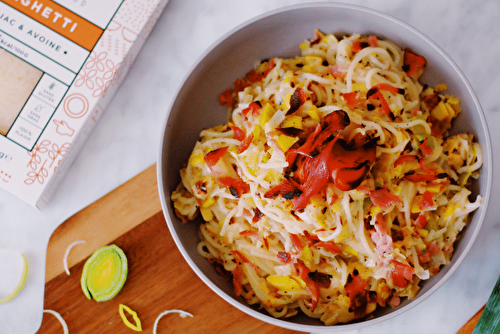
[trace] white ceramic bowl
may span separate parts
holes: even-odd
[[[166,118],[162,135],[158,163],[158,183],[162,206],[169,229],[182,255],[199,277],[217,294],[231,304],[249,315],[277,326],[306,332],[339,331],[359,329],[393,317],[418,304],[438,289],[452,274],[464,259],[479,232],[486,210],[489,197],[492,177],[492,160],[491,145],[485,118],[475,94],[463,74],[446,54],[439,47],[418,31],[404,23],[384,14],[358,6],[330,3],[315,3],[288,7],[262,15],[234,29],[208,49],[194,66],[180,88]],[[289,319],[276,319],[255,307],[248,306],[244,300],[234,295],[232,283],[219,275],[208,261],[197,253],[196,248],[198,241],[198,226],[196,222],[184,224],[175,216],[170,196],[180,181],[179,171],[187,160],[202,129],[225,123],[227,111],[218,101],[218,95],[252,68],[256,60],[277,56],[292,57],[299,53],[298,45],[305,40],[311,38],[316,27],[327,33],[343,34],[350,33],[373,34],[396,43],[403,48],[407,47],[426,58],[428,63],[421,81],[432,85],[445,82],[450,93],[460,98],[463,110],[454,125],[453,132],[472,132],[483,147],[484,162],[479,180],[473,184],[473,195],[482,194],[484,203],[471,217],[470,223],[455,246],[455,253],[450,264],[444,267],[439,274],[425,282],[416,298],[404,301],[397,307],[377,310],[371,317],[353,323],[325,326],[320,321],[300,315]]]

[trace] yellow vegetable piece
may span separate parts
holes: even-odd
[[[201,207],[200,208],[200,212],[204,220],[205,221],[209,221],[213,219],[213,214],[211,210],[212,209]]]
[[[309,47],[309,42],[304,42],[300,44],[299,45],[299,49],[302,51],[307,50]]]
[[[280,135],[278,138],[277,142],[279,146],[282,150],[284,152],[288,151],[289,148],[297,141],[298,141],[298,137],[292,137],[284,135]]]
[[[261,114],[261,120],[260,125],[263,127],[265,127],[265,125],[273,116],[275,112],[275,111],[271,104],[267,103],[263,108]]]
[[[450,114],[449,114],[444,102],[442,101],[440,101],[437,106],[433,109],[432,108],[431,115],[433,116],[440,121],[445,119],[450,118]]]
[[[446,106],[447,111],[451,118],[455,117],[456,115],[456,113],[452,106],[448,103],[445,103],[445,108]]]
[[[8,302],[12,300],[17,296],[24,286],[27,278],[28,269],[29,265],[28,266],[28,261],[24,253],[21,253],[22,258],[23,262],[23,266],[20,280],[19,282],[10,294],[5,297],[1,298],[0,299],[0,304],[3,304]]]
[[[420,229],[418,232],[421,237],[426,238],[428,235],[429,233],[430,232],[424,229]]]
[[[353,83],[352,86],[352,91],[358,91],[363,92],[368,90],[365,84],[366,83]]]
[[[132,310],[127,306],[123,304],[119,304],[119,313],[122,320],[127,327],[135,331],[142,331],[142,325],[140,320],[136,312]],[[130,322],[125,314],[125,311],[131,315],[135,323],[136,324],[134,324]]]
[[[190,159],[189,164],[193,166],[196,166],[200,164],[204,163],[204,157],[202,153],[200,152],[197,153],[191,156]]]
[[[280,103],[280,108],[282,111],[286,111],[286,110],[290,109],[290,99],[293,93],[293,91],[283,97],[282,101]]]
[[[123,251],[115,244],[103,247],[94,252],[87,260],[84,265],[81,280],[81,286],[82,290],[88,299],[93,299],[99,302],[109,300],[115,297],[119,292],[123,286],[126,280],[128,271],[128,266],[127,259]]]
[[[289,276],[285,276],[269,275],[266,279],[268,283],[277,288],[284,291],[294,291],[302,289],[300,285],[296,280]]]
[[[458,206],[454,203],[450,203],[447,207],[444,213],[443,214],[443,219],[447,219],[448,217],[453,216],[454,213],[457,207]]]
[[[302,118],[303,117],[294,115],[286,118],[285,119],[283,122],[282,127],[285,128],[294,127],[292,128],[302,129]]]
[[[254,136],[254,139],[258,139],[263,133],[262,127],[258,125],[255,125],[254,130],[252,132]]]
[[[459,99],[455,97],[447,97],[447,104],[451,106],[455,112],[455,116],[457,114],[461,111],[461,104]]]
[[[353,256],[357,256],[358,254],[358,252],[348,245],[346,244],[340,244],[337,246],[341,249],[342,253]]]
[[[321,116],[319,111],[317,107],[313,105],[307,111],[308,115],[314,120],[318,122],[322,121],[321,120]]]
[[[309,246],[307,245],[306,244],[302,251],[300,257],[305,261],[311,261],[312,259],[312,252]]]
[[[438,84],[434,86],[434,90],[438,93],[442,92],[447,90],[447,85],[444,83],[440,83],[442,84]]]

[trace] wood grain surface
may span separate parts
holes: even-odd
[[[118,312],[118,304],[123,303],[138,313],[144,332],[151,333],[156,317],[165,310],[174,308],[184,310],[193,314],[194,318],[182,318],[176,314],[167,315],[159,322],[158,333],[261,333],[265,334],[298,333],[259,321],[238,310],[219,297],[198,278],[184,260],[174,243],[164,219],[158,195],[155,164],[130,180],[69,218],[55,230],[50,239],[47,250],[44,308],[58,311],[67,323],[70,333],[130,333],[135,332],[123,324]],[[121,292],[113,300],[100,303],[86,299],[80,287],[80,278],[84,262],[97,248],[113,243],[122,248],[126,254],[129,262],[129,271],[127,281]],[[38,333],[62,333],[61,325],[52,314],[44,314],[42,323]],[[482,313],[481,308],[456,334],[470,334]],[[76,245],[70,252],[68,259],[71,275],[64,272],[63,259],[67,247],[75,240],[86,240],[83,244]]]
[[[176,314],[170,314],[162,318],[158,326],[158,333],[277,333],[298,333],[262,322],[238,310],[219,297],[203,283],[189,267],[176,247],[167,227],[157,196],[155,166],[152,166],[134,178],[73,216],[55,230],[49,242],[47,253],[44,308],[58,311],[67,323],[70,333],[133,333],[134,331],[125,326],[118,313],[119,304],[125,304],[137,313],[142,323],[143,332],[151,333],[156,317],[166,309],[180,309],[192,313],[193,317],[182,318]],[[123,249],[128,259],[129,269],[127,280],[121,292],[112,300],[101,303],[86,299],[80,287],[80,278],[84,262],[93,251],[108,244],[115,244]],[[45,313],[38,333],[62,333],[61,325],[53,315]],[[87,240],[72,249],[69,256],[70,276],[64,272],[63,259],[67,246],[75,240]]]

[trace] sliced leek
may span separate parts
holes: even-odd
[[[127,306],[123,304],[119,304],[119,313],[122,320],[127,327],[135,331],[142,331],[142,325],[140,320],[136,312],[131,309]],[[125,313],[126,312],[131,315],[135,323],[130,322]]]
[[[29,267],[27,258],[22,252],[21,254],[23,261],[23,267],[20,280],[19,282],[10,294],[5,297],[1,298],[0,299],[0,304],[6,303],[12,300],[17,296],[24,286],[27,278],[28,271],[28,267]]]
[[[156,334],[157,332],[157,327],[160,320],[163,316],[172,313],[177,313],[183,318],[190,316],[188,317],[192,317],[194,316],[190,313],[182,310],[174,309],[170,309],[172,310],[166,310],[159,314],[155,321],[153,329],[153,334]]]
[[[88,299],[93,299],[99,302],[110,300],[118,294],[122,288],[127,278],[128,268],[127,259],[123,251],[117,245],[110,245],[101,248],[94,252],[87,260],[84,266],[81,278],[81,288]]]
[[[63,328],[64,334],[68,334],[69,332],[68,327],[66,323],[60,314],[56,311],[49,309],[45,309],[44,308],[43,313],[48,313],[54,315],[58,320],[61,324]]]
[[[67,247],[67,248],[64,255],[63,261],[64,269],[68,276],[70,275],[70,273],[67,262],[67,259],[71,249],[75,246],[79,244],[87,242],[84,240],[78,240],[73,242]]]

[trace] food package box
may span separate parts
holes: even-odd
[[[169,0],[0,0],[0,186],[38,209],[42,209],[48,202],[108,104],[165,6]]]

